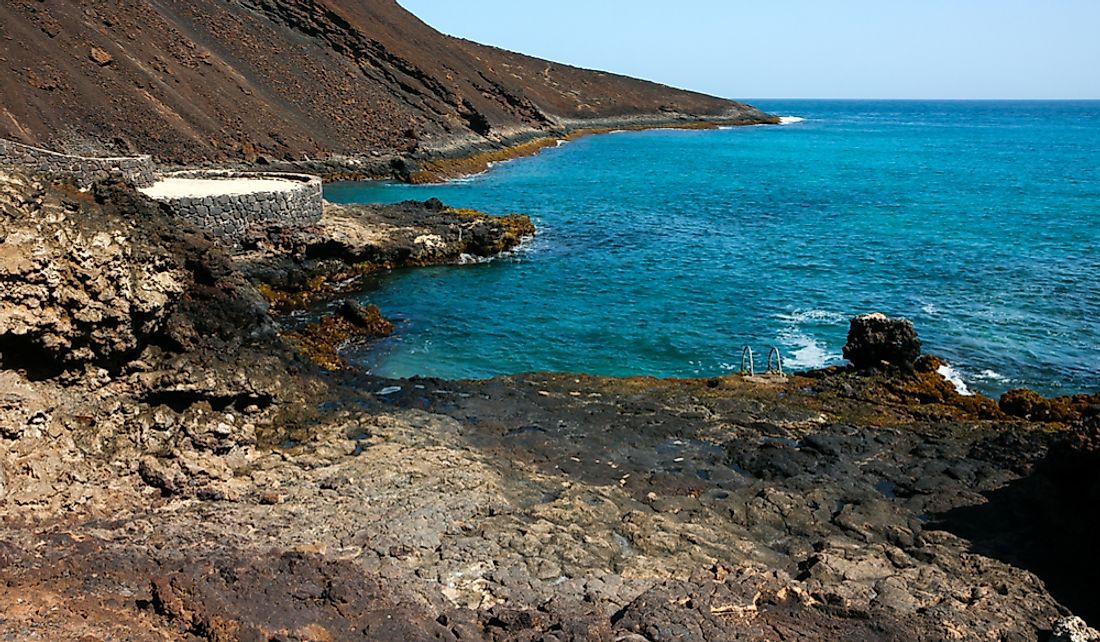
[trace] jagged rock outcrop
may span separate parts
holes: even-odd
[[[1100,633],[1090,627],[1081,618],[1072,616],[1060,619],[1056,624],[1050,638],[1050,642],[1097,642],[1100,638]]]
[[[843,349],[843,356],[859,369],[878,367],[885,364],[909,368],[921,355],[921,343],[911,321],[903,318],[891,318],[879,313],[859,315],[851,320],[847,343]]]
[[[235,265],[253,280],[263,284],[262,290],[277,309],[302,307],[318,294],[350,289],[365,275],[384,269],[466,262],[488,258],[515,248],[525,239],[537,232],[529,217],[521,214],[494,216],[473,210],[448,208],[436,198],[424,202],[410,201],[389,205],[338,205],[327,203],[319,224],[306,227],[272,225],[244,239],[244,247],[234,255]]]
[[[656,124],[705,119],[734,123],[775,122],[761,112],[738,103],[606,73],[586,71],[444,36],[405,11],[395,0],[202,0],[166,3],[149,0],[11,0],[0,7],[0,137],[71,151],[148,152],[165,162],[299,160],[345,155],[366,157],[357,162],[329,167],[386,174],[393,156],[467,154],[471,150],[517,143],[551,132],[638,122]]]
[[[264,302],[232,266],[211,238],[174,220],[167,210],[121,184],[99,183],[89,194],[23,174],[0,173],[0,276],[5,286],[0,292],[0,364],[7,369],[23,369],[33,377],[89,366],[117,371],[150,347],[179,351],[196,348],[199,342],[239,343],[245,338],[275,331]]]

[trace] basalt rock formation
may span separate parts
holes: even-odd
[[[407,12],[393,0],[199,0],[179,3],[148,0],[14,0],[0,4],[0,137],[70,151],[146,152],[165,162],[293,161],[310,168],[305,159],[329,159],[314,169],[375,174],[389,173],[392,159],[459,156],[593,127],[684,124],[703,121],[739,124],[777,121],[747,105],[611,74],[582,70],[442,35]]]
[[[843,356],[858,368],[872,368],[884,365],[911,367],[921,354],[921,343],[911,321],[903,318],[891,318],[879,313],[859,315],[851,320],[847,342],[843,349]]]

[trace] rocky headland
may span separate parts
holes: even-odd
[[[13,0],[0,6],[0,137],[81,155],[152,154],[160,164],[209,164],[290,168],[328,176],[393,177],[424,182],[484,168],[489,161],[531,153],[561,138],[616,128],[691,127],[779,122],[776,118],[744,104],[607,73],[579,69],[446,36],[429,27],[392,0],[204,0],[170,3],[147,0]]]
[[[1100,566],[1095,547],[1100,396],[1047,399],[1020,390],[997,400],[959,396],[907,323],[874,315],[853,321],[846,367],[780,377],[733,375],[706,380],[611,379],[569,374],[533,374],[473,382],[377,379],[338,362],[342,342],[387,331],[378,311],[345,302],[374,270],[463,260],[510,249],[531,231],[530,221],[451,210],[439,203],[329,208],[318,225],[303,229],[259,228],[230,250],[124,184],[101,182],[88,191],[11,171],[0,175],[0,615],[0,639],[27,640],[776,640],[1097,640],[1079,616],[1100,622],[1092,585]],[[333,311],[308,330],[280,315],[302,305]]]

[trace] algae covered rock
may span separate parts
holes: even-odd
[[[910,367],[921,355],[921,342],[911,321],[904,318],[890,318],[881,313],[859,315],[851,320],[847,343],[843,349],[843,356],[858,368],[862,369],[878,367],[884,363],[897,366]]]
[[[1085,394],[1047,398],[1034,391],[1027,389],[1014,389],[1003,394],[999,401],[1000,409],[1007,415],[1033,421],[1044,422],[1067,423],[1075,421],[1090,413],[1090,409],[1094,407],[1100,399],[1100,394],[1090,396]]]
[[[297,331],[288,334],[287,338],[308,358],[317,365],[330,370],[340,370],[349,367],[339,353],[341,346],[354,339],[371,339],[389,336],[395,331],[393,324],[382,316],[377,306],[372,304],[365,306],[353,300],[346,300],[341,303],[333,314],[329,314]]]

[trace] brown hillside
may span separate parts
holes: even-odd
[[[419,156],[457,155],[523,141],[543,132],[563,132],[586,126],[659,123],[698,119],[759,123],[766,115],[738,103],[610,74],[580,70],[444,36],[388,0],[4,0],[0,12],[0,136],[70,151],[152,153],[161,161],[190,162],[254,159],[257,154],[283,160],[388,152]]]

